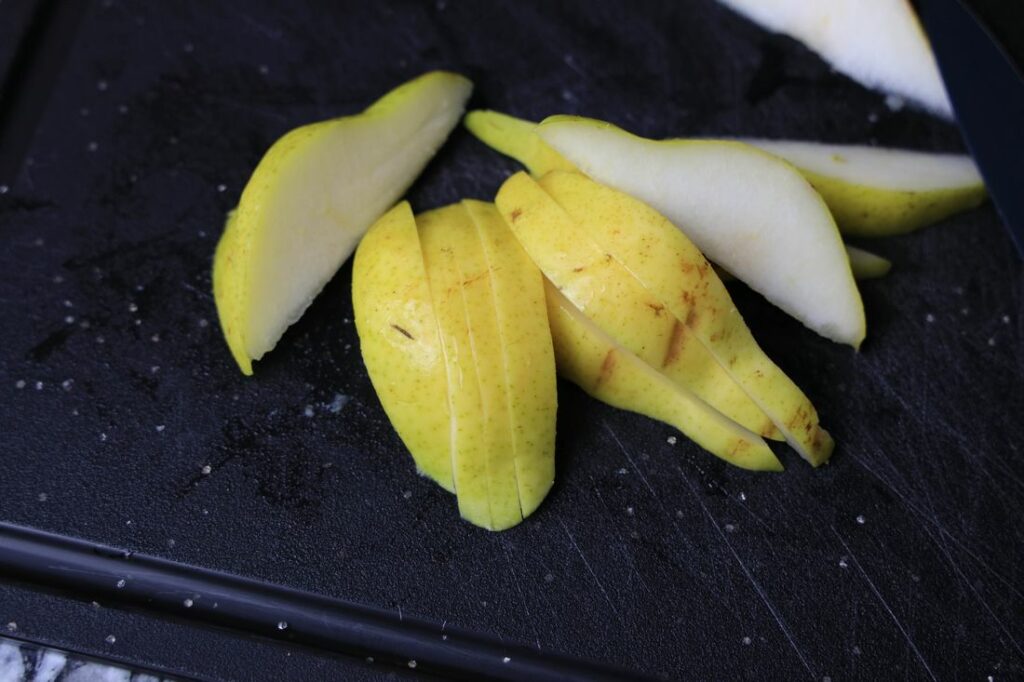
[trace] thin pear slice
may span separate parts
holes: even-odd
[[[551,172],[538,183],[522,172],[509,178],[499,190],[495,203],[530,255],[557,287],[564,273],[557,266],[559,259],[570,261],[579,244],[591,244],[622,264],[688,331],[686,345],[702,345],[778,427],[787,440],[806,460],[817,467],[831,455],[832,439],[819,425],[817,414],[805,395],[760,350],[713,269],[691,242],[666,219],[640,201],[595,182],[578,173]],[[540,239],[547,232],[561,232],[563,240],[557,247]]]
[[[524,165],[532,175],[539,177],[553,170],[577,170],[570,162],[547,145],[536,133],[537,124],[492,110],[477,110],[467,113],[463,122],[466,128],[475,136],[491,148],[515,159]]]
[[[526,251],[541,270],[571,302],[620,344],[725,415],[751,431],[772,438],[782,437],[772,421],[676,316],[604,249],[598,247],[582,233],[571,217],[535,182],[521,172],[505,182],[495,200],[497,207]]]
[[[744,141],[792,163],[811,183],[828,205],[841,231],[845,234],[864,236],[884,236],[903,233],[934,223],[955,213],[979,206],[988,196],[983,181],[972,159],[965,155],[933,153],[852,145],[821,144],[809,142],[752,139]]]
[[[446,366],[414,217],[408,202],[402,202],[377,221],[363,238],[354,258],[352,285],[355,324],[359,335],[362,356],[375,390],[389,419],[414,459],[418,470],[450,492],[455,492],[453,480]]]
[[[952,119],[952,109],[928,40],[908,0],[720,0],[726,5],[771,31],[784,33],[800,41],[819,54],[839,71],[868,87],[904,97],[947,119]]]
[[[439,209],[419,214],[416,219],[432,301],[437,319],[447,378],[447,399],[450,418],[448,429],[454,486],[461,516],[475,525],[490,529],[494,527],[491,512],[487,454],[490,443],[487,437],[482,395],[468,327],[468,315],[462,293],[463,281],[450,232],[451,219]]]
[[[472,87],[467,79],[452,73],[430,72],[391,91],[362,113],[304,126],[291,131],[276,142],[259,163],[242,194],[235,218],[229,222],[216,253],[213,271],[215,298],[225,337],[243,374],[252,375],[252,362],[273,348],[287,327],[296,321],[353,250],[365,231],[403,194],[458,122]]]
[[[738,467],[762,471],[781,471],[783,466],[760,437],[740,426],[707,404],[686,388],[671,380],[614,340],[570,302],[550,281],[546,281],[548,316],[559,372],[593,397],[615,407],[632,411],[672,425],[705,450]]]
[[[559,116],[548,119],[538,127],[539,136],[591,178],[632,195],[666,216],[709,257],[812,330],[832,340],[858,347],[865,336],[864,310],[838,230],[824,202],[807,181],[789,164],[747,144],[731,141],[691,140],[652,141],[637,137],[610,124],[583,118]]]
[[[888,259],[851,245],[847,245],[846,248],[854,276],[859,280],[873,279],[883,277],[891,270],[892,264]]]
[[[461,202],[474,224],[483,248],[493,302],[492,307],[496,317],[498,337],[494,347],[485,347],[485,352],[501,352],[502,366],[497,374],[504,379],[510,419],[510,441],[515,463],[515,475],[523,519],[535,511],[552,487],[555,473],[555,437],[557,394],[554,352],[547,317],[542,275],[510,231],[493,204],[467,200]],[[481,286],[474,282],[467,290]]]

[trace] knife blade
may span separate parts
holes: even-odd
[[[1024,174],[1024,78],[1006,51],[975,14],[958,0],[918,0],[917,9],[920,20],[930,40],[963,137],[984,179],[991,197],[1020,254],[1024,258],[1024,192],[1019,191]]]

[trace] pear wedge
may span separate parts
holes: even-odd
[[[403,201],[379,219],[364,236],[354,258],[352,284],[354,315],[362,356],[375,390],[390,421],[413,457],[419,471],[450,492],[455,492],[452,473],[449,431],[450,420],[446,366],[415,220],[409,204]]]
[[[933,153],[852,145],[821,144],[810,142],[751,139],[744,141],[791,163],[806,177],[826,202],[843,234],[874,237],[905,233],[936,222],[956,213],[978,206],[986,199],[987,192],[980,174],[972,159],[967,155]]]
[[[595,398],[615,407],[632,411],[672,425],[705,450],[738,467],[761,471],[781,471],[783,467],[777,458],[759,436],[745,429],[707,404],[685,387],[673,381],[618,343],[578,309],[549,281],[545,281],[550,326],[559,373]]]
[[[947,119],[953,118],[952,109],[928,40],[909,1],[903,0],[721,0],[722,3],[771,31],[784,33],[800,41],[819,54],[839,71],[866,86],[906,98]]]
[[[514,158],[525,166],[532,175],[539,177],[552,170],[576,170],[572,163],[556,152],[537,135],[537,124],[499,112],[490,110],[475,110],[466,114],[463,122],[465,127],[476,137],[490,147],[501,153]]]
[[[558,116],[547,119],[537,129],[542,139],[591,178],[636,197],[667,217],[710,258],[815,332],[834,341],[858,348],[866,333],[863,305],[835,222],[818,193],[791,165],[750,145],[732,141],[692,140],[653,141],[637,137],[608,123],[575,117]]]
[[[448,72],[431,72],[394,89],[360,114],[307,125],[291,131],[276,142],[259,163],[244,190],[234,218],[229,221],[216,252],[213,270],[215,298],[223,332],[233,355],[244,375],[252,375],[252,363],[273,348],[287,327],[295,322],[354,249],[366,230],[403,194],[458,122],[472,87],[467,79]]]
[[[861,280],[874,279],[883,277],[891,270],[892,264],[888,259],[854,246],[847,245],[846,248],[850,262],[851,268],[856,279]]]
[[[683,347],[701,345],[771,420],[802,457],[816,467],[829,458],[833,445],[830,435],[819,426],[817,414],[809,400],[758,347],[718,277],[700,251],[665,218],[640,201],[574,172],[551,172],[538,183],[522,172],[510,177],[499,190],[495,202],[503,217],[545,275],[565,293],[571,283],[567,274],[591,257],[589,251],[596,250],[628,271],[680,325]],[[600,291],[607,279],[595,278],[591,290]],[[556,243],[547,236],[554,233],[561,235]],[[587,306],[576,304],[591,318]]]

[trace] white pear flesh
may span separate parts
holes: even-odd
[[[975,207],[984,201],[987,195],[983,180],[973,160],[967,155],[881,148],[857,145],[826,144],[801,141],[749,139],[744,141],[779,157],[796,166],[822,196],[844,234],[863,236],[881,236],[903,233],[936,222],[957,212]]]
[[[473,84],[455,73],[432,72],[397,87],[360,114],[311,124],[291,131],[276,142],[261,160],[242,194],[239,206],[225,233],[214,262],[214,287],[221,323],[231,350],[244,374],[252,374],[251,364],[273,348],[289,325],[298,320],[314,298],[353,251],[366,230],[404,194],[459,121]]]
[[[714,261],[815,332],[834,341],[858,347],[866,334],[864,309],[838,229],[821,197],[793,166],[749,145],[731,141],[689,140],[654,141],[638,137],[606,123],[572,117],[552,117],[537,128],[542,139],[591,178],[631,195],[657,210],[685,233],[710,260]]]
[[[928,40],[908,0],[719,0],[724,4],[770,31],[789,35],[816,52],[837,70],[868,87],[907,99],[946,119],[953,119],[952,108]]]

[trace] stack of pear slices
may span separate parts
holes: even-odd
[[[889,262],[843,243],[839,231],[865,236],[905,232],[981,202],[986,193],[975,168],[965,157],[794,142],[700,140],[650,141],[600,121],[554,116],[539,125],[487,110],[469,113],[465,125],[485,143],[520,160],[529,169],[507,178],[492,203],[470,200],[415,215],[406,201],[394,205],[461,118],[472,85],[458,74],[432,72],[399,87],[360,114],[306,126],[285,135],[266,153],[229,218],[214,259],[213,284],[222,330],[240,369],[251,375],[253,362],[270,350],[358,245],[353,270],[353,303],[363,359],[382,405],[421,473],[456,495],[461,517],[482,528],[500,530],[516,525],[538,508],[554,482],[556,371],[603,402],[669,423],[713,455],[745,469],[777,471],[783,467],[764,439],[785,441],[814,467],[826,462],[834,447],[809,399],[759,348],[721,281],[736,276],[820,335],[857,348],[866,335],[864,312],[854,276],[881,276]]]

